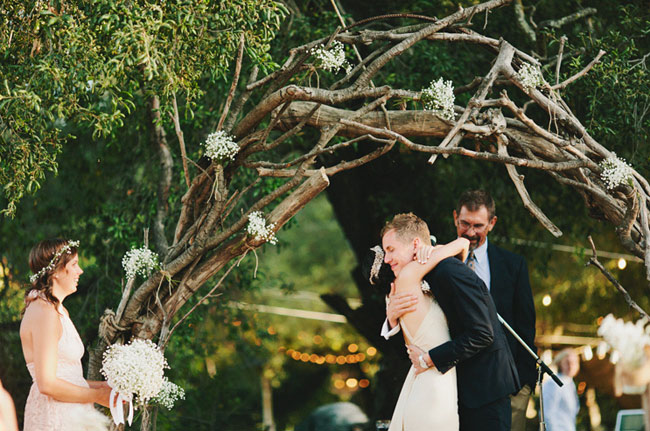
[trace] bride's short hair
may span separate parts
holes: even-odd
[[[409,241],[417,236],[424,241],[428,241],[430,237],[430,232],[426,223],[421,218],[410,212],[395,215],[392,220],[388,221],[382,229],[380,235],[381,239],[389,230],[395,230],[396,234],[399,239]]]

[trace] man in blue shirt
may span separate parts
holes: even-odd
[[[572,348],[567,348],[558,353],[554,361],[558,367],[558,376],[563,383],[562,387],[558,386],[555,382],[550,379],[546,379],[542,387],[546,429],[548,431],[576,431],[576,418],[580,407],[575,384],[573,379],[577,374],[579,370],[579,358]]]

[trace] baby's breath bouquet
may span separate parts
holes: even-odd
[[[165,381],[164,374],[164,369],[169,367],[163,354],[155,344],[149,340],[136,339],[127,344],[116,344],[109,346],[104,354],[101,372],[105,377],[108,383],[113,389],[111,396],[111,413],[116,424],[124,422],[122,401],[129,402],[129,413],[128,420],[131,425],[133,414],[133,403],[138,407],[146,405],[149,400],[157,396],[163,387]],[[114,393],[119,394],[117,402],[113,406]]]
[[[433,80],[428,87],[422,90],[421,95],[421,99],[424,104],[425,109],[434,111],[439,116],[448,120],[454,120],[454,106],[455,96],[453,90],[453,85],[451,81],[444,81],[442,77],[437,80]]]
[[[622,393],[635,394],[643,393],[650,382],[650,327],[647,320],[641,319],[634,323],[615,318],[611,313],[602,320],[597,334],[602,336],[608,345],[614,349],[613,356],[619,358],[615,366],[614,379],[614,393],[619,397]]]
[[[125,254],[122,260],[122,264],[126,274],[127,279],[131,280],[137,276],[138,274],[143,277],[148,277],[153,271],[157,269],[159,265],[158,260],[158,255],[144,246],[140,248],[134,248]]]
[[[612,152],[612,156],[603,160],[600,164],[600,166],[603,170],[601,174],[601,177],[609,190],[613,189],[620,185],[633,185],[633,178],[634,172],[631,166],[622,159],[618,157]]]
[[[602,321],[598,330],[598,335],[602,336],[607,343],[620,354],[620,359],[622,363],[631,368],[638,368],[646,362],[645,346],[650,346],[650,326],[646,327],[647,321],[641,319],[635,323],[630,322],[626,322],[622,319],[617,319],[612,314],[608,314]]]
[[[335,73],[342,69],[347,73],[351,72],[352,66],[346,61],[344,46],[340,41],[333,41],[328,49],[324,45],[320,45],[312,49],[311,53],[316,57],[318,66],[323,69],[330,72]]]
[[[165,377],[162,387],[158,394],[151,400],[154,402],[164,407],[169,410],[171,410],[176,402],[180,399],[185,399],[185,392],[183,388],[170,381]]]

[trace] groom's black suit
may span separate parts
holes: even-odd
[[[429,354],[436,368],[443,373],[455,366],[457,370],[459,409],[461,417],[461,429],[473,429],[468,423],[481,424],[481,408],[502,400],[508,408],[505,412],[498,412],[499,416],[508,415],[502,419],[510,423],[509,395],[516,392],[520,386],[516,368],[505,335],[497,318],[496,311],[493,301],[483,282],[476,274],[458,259],[449,258],[440,262],[425,278],[447,319],[452,340],[430,350]],[[463,410],[472,410],[472,418],[463,417]],[[475,428],[488,431],[492,428],[484,424]]]

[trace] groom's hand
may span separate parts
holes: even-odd
[[[394,282],[391,285],[391,290],[389,296],[389,300],[386,311],[388,321],[391,328],[395,327],[400,317],[409,312],[415,311],[418,299],[414,294],[402,293],[400,294],[396,293]]]
[[[416,375],[435,367],[428,353],[417,346],[412,344],[407,346],[407,350],[410,359],[415,369],[415,373]],[[426,368],[423,367],[420,360],[420,356],[427,366]]]

